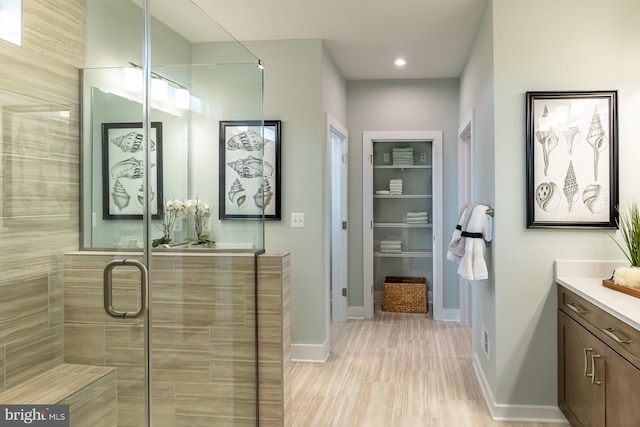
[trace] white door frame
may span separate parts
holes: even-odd
[[[472,201],[474,192],[473,189],[473,161],[474,115],[472,110],[463,120],[458,131],[458,210],[466,203]],[[472,293],[471,282],[459,275],[459,295],[460,317],[460,323],[465,326],[472,326]]]
[[[373,318],[374,306],[373,246],[373,141],[432,141],[432,182],[433,187],[432,202],[433,210],[432,214],[433,246],[433,317],[437,320],[442,320],[446,317],[443,305],[443,165],[443,133],[439,131],[384,131],[380,132],[363,132],[363,284],[364,314],[365,318]]]
[[[330,274],[328,286],[332,303],[330,319],[334,322],[347,322],[347,316],[348,296],[342,293],[342,289],[348,289],[348,233],[347,229],[348,211],[348,130],[336,119],[327,112],[326,117],[326,143],[329,151],[328,160],[328,183],[330,190],[328,204],[330,210],[329,221],[330,236],[329,249],[329,268]],[[337,134],[343,139],[338,146],[332,138],[332,132]],[[333,208],[337,204],[339,212]]]

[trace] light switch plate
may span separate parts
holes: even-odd
[[[291,227],[294,228],[303,228],[304,226],[304,213],[291,213]]]

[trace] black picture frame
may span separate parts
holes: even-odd
[[[103,204],[103,220],[139,220],[143,218],[143,195],[142,191],[144,167],[144,152],[142,122],[134,123],[103,123],[101,131],[102,139],[102,182]],[[152,195],[151,205],[152,219],[163,219],[163,185],[162,122],[151,122],[149,139],[152,145],[151,152],[150,187]]]
[[[258,220],[263,218],[267,220],[281,220],[281,121],[277,120],[258,121],[254,120],[245,120],[241,121],[220,121],[219,129],[219,220]],[[264,160],[261,154],[264,149]],[[262,206],[264,202],[264,215]]]
[[[617,91],[612,91],[526,92],[526,134],[527,228],[562,228],[617,229],[618,210],[618,136]]]

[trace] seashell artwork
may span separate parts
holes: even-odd
[[[587,142],[591,145],[594,151],[594,179],[598,181],[598,163],[600,154],[608,148],[608,140],[605,134],[597,108],[595,107],[590,126],[586,138]]]
[[[137,179],[143,177],[143,161],[137,159],[133,157],[130,158],[119,162],[115,164],[111,167],[111,174],[112,178],[126,178]]]
[[[242,207],[246,201],[246,197],[245,190],[237,177],[229,190],[228,195],[229,200],[233,203],[238,207]]]
[[[559,139],[555,133],[554,129],[550,125],[548,116],[549,112],[546,104],[543,111],[537,131],[535,132],[535,136],[538,142],[542,145],[544,165],[544,175],[547,176],[549,164],[549,156],[551,151],[556,148]]]
[[[114,203],[120,210],[126,208],[129,204],[131,196],[127,192],[120,180],[116,180],[113,187],[111,195]]]
[[[259,177],[263,176],[263,164],[264,166],[264,176],[273,176],[273,166],[269,163],[258,158],[251,156],[246,157],[246,158],[227,163],[233,170],[237,172],[240,177],[249,178]]]
[[[144,205],[144,185],[141,185],[138,191],[137,196],[138,203],[142,206]],[[150,190],[150,201],[154,201],[155,192],[153,191],[153,187],[151,187]]]
[[[563,132],[564,137],[566,141],[570,155],[572,155],[573,146],[579,141],[580,135],[581,134],[580,130],[577,126],[573,126]]]
[[[538,205],[542,209],[546,212],[551,212],[555,211],[558,207],[560,203],[561,199],[560,190],[558,186],[553,182],[548,183],[544,182],[539,184],[536,190],[535,198]]]
[[[242,132],[230,138],[226,143],[227,149],[232,150],[257,151],[261,150],[265,144],[274,141],[268,140],[263,140],[260,134],[251,130],[247,130],[249,131]]]
[[[572,161],[570,161],[569,167],[566,174],[564,184],[563,191],[569,205],[569,212],[573,211],[573,206],[575,202],[578,191],[578,186],[576,176],[574,170]]]
[[[270,185],[269,180],[265,178],[262,183],[260,187],[254,195],[254,199],[255,205],[259,208],[263,209],[270,204],[273,194]]]
[[[110,142],[117,146],[124,152],[129,152],[134,153],[142,150],[143,134],[135,131],[132,131],[124,135],[111,139]],[[155,151],[155,142],[150,139],[151,151]]]
[[[585,189],[582,195],[582,199],[585,205],[591,213],[596,214],[601,213],[604,209],[608,207],[608,197],[604,190],[602,186],[598,184],[589,184]]]
[[[553,129],[546,131],[540,131],[536,132],[536,137],[538,142],[542,144],[543,151],[544,167],[544,175],[547,176],[548,169],[549,165],[549,157],[551,150],[555,149],[558,144],[558,138]]]

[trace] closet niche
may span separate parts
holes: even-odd
[[[442,280],[441,264],[442,220],[442,178],[441,155],[442,133],[431,131],[414,132],[364,132],[363,137],[363,173],[364,259],[365,296],[370,285],[375,304],[383,301],[383,284],[387,277],[412,277],[427,278],[428,304],[437,305],[437,297],[441,300]],[[365,297],[365,311],[368,303]]]

